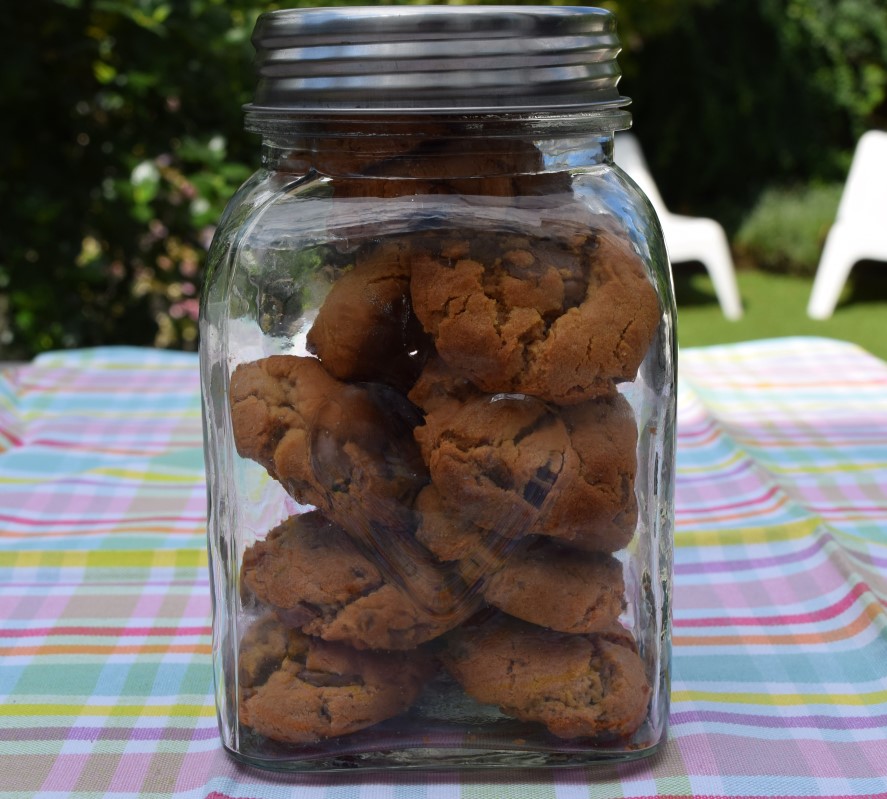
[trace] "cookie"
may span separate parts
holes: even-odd
[[[468,624],[448,636],[448,645],[441,658],[448,671],[463,687],[467,693],[481,703],[497,705],[506,714],[525,721],[543,723],[551,733],[562,738],[590,738],[602,741],[631,736],[645,720],[652,691],[641,659],[624,638],[613,634],[570,635],[540,628],[500,614],[477,624]]]
[[[409,196],[448,195],[460,198],[460,202],[489,206],[490,199],[497,207],[509,198],[546,197],[546,205],[556,196],[572,199],[570,172],[550,170],[539,147],[529,141],[517,138],[497,137],[491,144],[478,138],[468,139],[441,135],[429,137],[411,149],[366,164],[360,178],[338,178],[330,184],[334,197],[343,199],[372,198],[390,199]]]
[[[533,143],[524,140],[503,138],[496,139],[494,148],[479,139],[440,138],[428,140],[414,151],[399,158],[377,164],[367,172],[372,176],[409,177],[423,183],[432,182],[433,190],[425,193],[453,194],[463,196],[510,197],[569,191],[569,174],[564,172],[550,174],[545,172],[543,154]]]
[[[427,481],[427,473],[410,430],[419,417],[411,404],[393,388],[379,384],[348,385],[330,376],[316,359],[279,355],[240,365],[234,370],[230,382],[231,417],[235,444],[239,455],[259,462],[298,502],[315,506],[353,535],[372,544],[389,531],[411,529],[413,522],[411,507],[416,494]]]
[[[426,248],[417,252],[412,262],[411,297],[416,315],[433,338],[438,354],[487,393],[523,393],[560,404],[572,404],[613,392],[613,381],[633,381],[656,332],[660,315],[658,299],[641,260],[628,241],[608,229],[584,233],[579,226],[573,235],[531,238],[499,234],[462,238],[441,238],[436,248],[428,240]]]
[[[439,357],[433,356],[429,358],[419,376],[407,395],[410,401],[425,412],[437,411],[446,404],[456,411],[466,400],[479,396],[481,392],[461,373],[451,367]]]
[[[397,572],[392,576],[384,573],[376,560],[360,549],[344,531],[315,511],[288,519],[243,553],[242,585],[260,601],[269,605],[286,625],[329,641],[340,641],[358,649],[407,650],[443,634],[464,621],[477,610],[478,600],[468,595],[467,589],[454,570],[435,565],[416,548],[402,552],[398,562],[391,551],[399,544],[392,539],[386,549],[388,568]]]
[[[614,552],[628,545],[636,530],[638,518],[638,506],[634,488],[637,465],[637,424],[630,403],[619,394],[560,410],[560,417],[569,431],[572,450],[576,457],[569,460],[575,470],[569,473],[572,479],[563,485],[546,509],[536,532],[566,541],[572,545],[590,551]]]
[[[444,506],[433,485],[424,488],[417,499],[420,520],[416,536],[438,559],[455,563],[466,584],[481,595],[485,602],[512,616],[537,625],[568,633],[588,633],[604,630],[617,620],[625,606],[622,567],[618,560],[607,554],[585,552],[561,545],[552,539],[535,536],[516,541],[489,534],[461,520],[458,511]]]
[[[442,181],[418,180],[406,178],[363,177],[365,178],[340,179],[331,184],[332,196],[337,200],[356,201],[347,203],[333,203],[330,212],[330,219],[334,226],[351,238],[359,237],[369,240],[378,233],[379,226],[375,218],[379,212],[379,204],[368,201],[377,200],[394,200],[405,198],[405,203],[411,203],[414,198],[436,195],[450,195],[455,192]],[[355,204],[361,200],[368,200],[365,204]],[[403,210],[408,211],[413,209],[406,206]]]
[[[605,630],[618,619],[625,606],[623,578],[621,564],[610,555],[577,551],[538,537],[530,543],[521,545],[505,555],[500,566],[482,580],[481,592],[486,602],[510,615],[530,623],[566,633],[589,633]]]
[[[337,279],[323,303],[307,336],[307,350],[318,356],[327,372],[342,381],[380,381],[406,389],[412,386],[418,376],[430,347],[430,342],[412,311],[409,293],[410,269],[410,245],[406,239],[391,239],[357,252],[353,268]]]
[[[320,641],[285,627],[272,615],[265,615],[248,629],[240,643],[239,680],[241,695],[239,714],[241,723],[269,738],[286,743],[306,743],[356,732],[405,711],[416,699],[430,673],[429,664],[422,652],[402,653],[359,652],[340,644]]]
[[[474,557],[478,557],[477,553],[490,553],[484,557],[494,557],[505,548],[506,539],[496,536],[466,521],[458,509],[452,509],[444,504],[436,487],[432,484],[422,489],[417,498],[415,507],[418,515],[418,526],[416,532],[416,539],[441,561],[448,562],[462,561]],[[497,559],[489,568],[494,568],[498,563]]]
[[[338,122],[332,127],[319,123],[306,133],[302,147],[288,152],[287,165],[296,173],[314,171],[324,176],[341,177],[365,175],[381,164],[396,162],[423,147],[427,141],[447,135],[447,126],[437,120],[389,116],[384,118],[371,119],[367,117],[361,119],[359,130],[349,131],[347,123]]]
[[[634,492],[637,432],[630,404],[620,395],[588,401],[582,405],[559,409],[523,395],[479,395],[461,402],[441,400],[425,417],[425,424],[414,429],[433,483],[444,505],[456,512],[455,518],[504,538],[517,538],[534,533],[562,540],[584,550],[612,552],[625,547],[633,535],[637,521],[637,502]]]

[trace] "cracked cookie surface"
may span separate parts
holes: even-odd
[[[304,743],[355,732],[402,713],[415,701],[430,673],[428,660],[423,652],[399,653],[359,652],[341,644],[321,641],[285,627],[270,613],[254,622],[240,642],[239,666],[241,698],[239,710],[240,722],[269,738],[286,743]]]
[[[344,531],[315,511],[288,519],[244,552],[241,583],[259,600],[269,605],[286,625],[329,641],[340,641],[359,649],[407,650],[443,634],[464,621],[478,608],[478,601],[467,595],[466,586],[454,571],[434,564],[414,549],[396,558],[392,550],[398,543],[392,540],[386,550],[387,564],[396,568],[398,581],[384,573],[377,562],[360,549]]]
[[[442,359],[468,376],[478,387],[490,393],[513,392],[524,393],[560,404],[571,404],[613,392],[613,381],[633,380],[654,336],[659,320],[658,298],[639,257],[627,241],[611,231],[582,232],[557,238],[532,238],[501,234],[463,238],[429,238],[413,258],[411,289],[413,307]]]
[[[629,543],[637,523],[637,502],[634,492],[637,432],[631,406],[619,394],[556,410],[535,399],[520,395],[474,396],[462,402],[437,397],[423,424],[414,430],[440,500],[462,518],[488,532],[507,538],[517,538],[533,533],[564,540],[583,550],[613,552]]]
[[[544,629],[498,614],[478,624],[469,623],[448,636],[448,645],[442,659],[446,668],[471,696],[480,702],[499,706],[503,712],[522,720],[543,723],[554,735],[564,738],[586,737],[603,740],[627,737],[638,729],[646,717],[651,691],[641,659],[631,645],[625,631],[584,635],[569,635]]]
[[[417,492],[427,481],[427,473],[410,430],[419,419],[412,405],[394,389],[380,384],[348,385],[330,376],[315,358],[279,355],[240,365],[234,370],[230,382],[231,419],[237,453],[260,463],[298,502],[316,506],[355,537],[371,543],[388,531],[408,529],[413,525],[411,505]]]

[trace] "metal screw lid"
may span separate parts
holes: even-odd
[[[621,74],[615,60],[620,48],[613,15],[601,8],[546,6],[384,6],[322,8],[268,12],[258,19],[252,40],[257,52],[256,62],[259,79],[253,103],[245,109],[252,115],[286,112],[375,112],[478,113],[488,109],[500,112],[571,111],[628,105],[615,88]]]

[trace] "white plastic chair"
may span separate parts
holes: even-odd
[[[832,315],[845,282],[853,265],[863,259],[887,261],[887,131],[868,131],[859,139],[842,194],[835,221],[828,234],[817,270],[807,310],[808,316],[815,319],[826,319]]]
[[[614,160],[638,185],[649,198],[660,221],[669,257],[672,262],[700,261],[706,268],[712,279],[715,292],[724,315],[729,319],[739,319],[743,312],[735,275],[735,270],[726,235],[721,225],[712,219],[677,215],[668,211],[650,172],[638,141],[635,136],[629,133],[621,132],[616,134]]]

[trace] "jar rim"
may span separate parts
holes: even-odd
[[[245,107],[248,115],[275,115],[285,111],[338,114],[355,112],[445,114],[491,111],[502,113],[553,112],[567,113],[626,106],[630,101],[617,92],[619,43],[614,15],[604,9],[578,6],[380,6],[295,9],[267,12],[259,17],[253,34],[258,80],[253,102]]]
[[[246,105],[245,129],[262,136],[266,143],[288,146],[309,141],[320,142],[325,139],[341,141],[351,138],[386,140],[427,136],[438,139],[533,139],[560,138],[593,134],[613,135],[616,131],[630,129],[633,115],[621,106],[580,107],[572,109],[534,109],[528,112],[502,111],[448,113],[418,110],[319,111],[286,109],[256,109]]]

